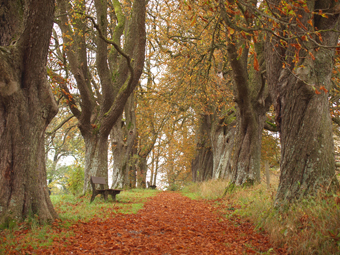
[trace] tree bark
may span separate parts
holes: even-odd
[[[314,90],[306,83],[314,82],[320,86],[323,85],[328,91],[330,88],[330,79],[332,68],[332,60],[333,52],[327,49],[320,49],[315,55],[316,60],[314,62],[307,60],[304,61],[305,69],[298,73],[299,79],[285,71],[281,71],[281,78],[279,82],[280,89],[281,135],[281,162],[280,166],[281,170],[280,182],[275,203],[279,205],[286,201],[290,201],[307,195],[314,194],[319,189],[327,190],[330,187],[339,185],[335,177],[335,168],[334,147],[332,133],[331,117],[329,112],[328,95],[324,93],[320,95],[315,94]],[[338,40],[333,40],[334,46]],[[307,82],[306,77],[310,77]]]
[[[276,47],[268,40],[267,47],[272,49],[267,51],[267,57],[268,79],[271,90],[276,99],[275,101],[276,119],[280,129],[281,136],[281,170],[280,181],[276,198],[275,205],[279,207],[286,205],[291,201],[310,195],[315,195],[319,190],[326,191],[333,189],[338,189],[339,185],[335,177],[335,168],[334,150],[332,134],[331,117],[329,111],[328,94],[321,90],[322,86],[326,91],[331,89],[331,75],[334,52],[334,48],[326,48],[321,46],[337,46],[339,33],[331,30],[339,30],[339,15],[335,14],[325,18],[315,14],[313,18],[311,13],[316,13],[320,10],[331,14],[339,5],[334,1],[328,0],[326,1],[307,1],[310,12],[298,11],[300,17],[299,22],[313,33],[315,27],[326,32],[321,32],[322,41],[315,37],[306,42],[293,40],[302,45],[306,51],[300,50],[298,59],[294,55],[296,48],[289,41],[287,49]],[[301,32],[299,26],[291,26],[289,32]],[[286,67],[277,72],[282,64],[282,60],[286,60]],[[313,26],[311,27],[307,21],[312,18]],[[281,1],[274,1],[276,5]],[[279,57],[276,52],[281,53]]]
[[[121,123],[117,122],[113,128],[111,134],[115,144],[112,144],[112,148],[114,161],[113,170],[113,187],[135,187],[135,184],[133,184],[133,176],[136,169],[134,164],[132,164],[132,159],[133,155],[137,153],[136,146],[136,135],[137,137],[136,123],[134,99],[134,94],[132,94],[129,99],[125,107],[125,120],[122,120]]]
[[[125,130],[125,123],[126,122],[122,121],[121,122],[117,121],[113,128],[111,132],[111,145],[113,156],[113,173],[112,178],[113,180],[112,187],[117,188],[123,188],[125,185],[124,179],[125,177],[125,171],[127,167],[126,157],[127,147],[126,140],[124,143],[124,138],[127,137]]]
[[[230,118],[226,117],[219,122],[214,125],[213,123],[211,135],[213,156],[213,173],[212,175],[214,179],[230,179],[231,175],[232,163],[232,152],[234,147],[235,133],[236,129],[235,127],[236,123],[234,120],[230,120],[230,123],[224,123],[226,118],[227,121]]]
[[[236,129],[235,145],[234,164],[231,175],[231,182],[237,185],[242,185],[246,183],[251,184],[255,182],[260,182],[260,172],[261,150],[262,133],[264,124],[265,117],[265,111],[258,112],[254,106],[253,110],[247,108],[243,114],[240,109],[238,109]]]
[[[18,1],[6,1],[9,5],[17,11],[16,15],[3,16],[9,29],[0,28],[1,44],[6,46],[12,38],[19,34],[17,44],[7,47],[0,47],[0,171],[0,225],[7,227],[11,221],[21,221],[30,216],[37,214],[41,223],[53,220],[58,217],[50,200],[47,186],[46,173],[44,140],[46,127],[57,113],[58,109],[47,80],[46,73],[46,62],[54,15],[54,0],[26,0],[23,7],[18,8]]]
[[[147,161],[146,157],[140,157],[139,155],[137,162],[137,187],[145,189],[146,187],[146,183],[147,165]]]
[[[213,170],[213,154],[210,137],[211,131],[211,120],[209,115],[203,114],[201,116],[197,138],[198,139],[197,146],[197,154],[195,158],[192,162],[192,178],[194,182],[200,182],[208,180],[212,178]]]
[[[85,146],[85,169],[90,169],[84,173],[84,193],[89,187],[89,181],[91,176],[105,177],[107,185],[108,183],[108,175],[107,171],[108,163],[108,136],[99,136],[92,133],[84,136]]]
[[[0,35],[1,33],[0,42],[0,46],[8,46],[15,43],[19,38],[22,31],[22,24],[24,13],[24,6],[21,1],[0,0],[1,11],[0,18]]]

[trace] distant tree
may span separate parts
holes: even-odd
[[[39,0],[11,1],[1,0],[0,39],[0,151],[0,225],[5,226],[10,221],[21,221],[29,215],[36,214],[41,222],[51,221],[58,217],[50,200],[46,180],[45,153],[44,147],[45,129],[57,112],[58,108],[47,80],[46,71],[46,64],[49,44],[52,30],[55,4],[54,0]]]
[[[58,114],[56,118],[54,118],[46,131],[45,147],[47,172],[47,178],[49,186],[52,183],[64,178],[65,173],[64,164],[70,165],[72,160],[76,162],[74,163],[80,165],[84,162],[84,154],[85,149],[84,142],[77,126],[77,122],[73,115],[68,112],[66,108],[61,107]],[[64,162],[67,158],[68,162]]]

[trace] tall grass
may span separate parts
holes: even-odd
[[[273,205],[279,180],[278,175],[273,172],[271,174],[271,184],[269,188],[264,182],[247,188],[236,188],[233,193],[225,195],[225,203],[231,203],[236,210],[225,210],[226,217],[231,217],[238,215],[250,220],[256,225],[258,230],[267,232],[273,244],[278,247],[286,247],[290,254],[306,255],[313,254],[340,254],[340,194],[325,194],[299,201],[291,205],[287,211],[283,212],[274,209]],[[228,183],[221,181],[208,181],[203,183],[193,184],[184,189],[184,194],[194,198],[201,198],[214,199],[223,195],[224,190]]]
[[[186,186],[181,190],[184,195],[189,197],[193,199],[203,198],[204,199],[215,199],[220,198],[223,194],[228,184],[228,181],[224,180],[209,180],[209,181],[198,183],[192,183]]]

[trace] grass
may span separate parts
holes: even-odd
[[[116,196],[118,202],[113,202],[111,196],[106,203],[99,195],[90,205],[90,199],[91,195],[80,197],[76,197],[72,195],[52,195],[51,200],[60,218],[51,225],[45,225],[41,226],[36,215],[28,218],[22,223],[11,229],[6,229],[0,232],[0,254],[19,253],[20,250],[32,246],[32,250],[44,246],[50,246],[55,238],[59,240],[64,240],[73,235],[72,229],[72,225],[79,220],[86,222],[94,218],[99,218],[104,220],[110,217],[114,217],[115,214],[120,213],[128,214],[137,213],[142,207],[147,198],[156,195],[159,191],[156,190],[135,189],[124,191],[120,194]],[[61,231],[66,229],[68,231]]]
[[[239,216],[254,223],[259,231],[264,231],[268,234],[273,245],[287,248],[289,254],[340,254],[340,194],[324,195],[303,200],[291,205],[288,211],[280,212],[273,208],[274,201],[279,180],[278,175],[273,172],[271,175],[271,185],[268,189],[265,182],[246,188],[236,188],[234,192],[227,195],[223,201],[228,204],[224,212],[226,217],[230,217]],[[208,182],[190,185],[183,190],[183,194],[191,198],[195,199],[199,198],[214,199],[223,195],[224,189],[228,184],[227,182],[217,181],[208,181]]]
[[[229,182],[225,180],[209,180],[209,181],[198,183],[192,183],[186,186],[181,190],[182,194],[192,199],[215,199],[220,198],[223,194],[225,190],[225,189]]]

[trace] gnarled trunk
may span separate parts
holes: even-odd
[[[259,112],[254,109],[246,109],[246,113],[242,114],[238,113],[236,134],[235,141],[234,167],[232,171],[232,175],[231,180],[233,184],[240,185],[246,183],[253,184],[256,180],[256,182],[260,182],[260,172],[261,150],[262,133],[264,124],[265,117],[265,111],[259,113]]]
[[[281,170],[280,181],[275,204],[279,205],[284,201],[289,201],[310,194],[314,194],[321,187],[326,190],[331,186],[338,185],[335,176],[335,169],[334,148],[332,134],[332,127],[327,94],[316,95],[309,85],[297,80],[295,76],[287,74],[290,77],[284,77],[282,85],[286,87],[285,91],[280,98],[281,106],[281,149],[282,153],[280,166]],[[327,89],[330,87],[330,82],[332,55],[328,50],[321,50],[317,54],[315,63],[313,69],[306,65],[309,74],[315,72],[315,79],[321,81]]]
[[[234,147],[235,135],[235,128],[236,122],[234,121],[230,123],[218,123],[216,127],[212,127],[215,129],[215,132],[212,131],[211,138],[212,142],[213,160],[213,175],[212,173],[214,179],[229,179],[231,174],[232,164],[232,152]]]
[[[89,134],[83,135],[85,143],[85,169],[89,169],[89,171],[85,171],[84,176],[84,185],[83,194],[89,189],[90,185],[90,176],[105,177],[107,185],[108,183],[108,136],[99,136],[94,133],[87,133]]]
[[[236,45],[235,41],[230,41],[228,45],[228,55],[234,78],[235,88],[235,95],[237,106],[235,147],[234,162],[231,179],[231,184],[242,185],[246,183],[251,184],[255,182],[260,182],[260,171],[261,149],[262,133],[266,116],[266,112],[269,108],[271,100],[269,96],[264,76],[261,71],[265,69],[263,55],[263,49],[264,45],[260,43],[255,44],[259,66],[248,70],[248,62],[253,62],[254,55],[251,59],[248,54],[248,50],[243,50],[242,56],[238,56]]]
[[[310,12],[298,11],[299,17],[299,23],[293,18],[292,23],[304,25],[312,34],[316,28],[326,32],[319,33],[323,40],[321,42],[318,37],[306,42],[302,40],[290,39],[293,43],[297,42],[304,46],[306,50],[296,49],[293,44],[288,43],[288,48],[278,48],[274,50],[267,50],[267,67],[268,79],[272,92],[276,97],[275,103],[277,124],[280,128],[281,146],[281,170],[280,181],[276,198],[275,205],[279,207],[299,198],[315,194],[320,190],[326,191],[338,188],[339,184],[335,177],[335,164],[332,131],[327,90],[331,88],[331,76],[334,52],[334,48],[327,48],[329,46],[335,46],[338,42],[339,33],[333,31],[339,29],[339,15],[335,14],[325,18],[316,14],[319,10],[332,13],[339,5],[334,1],[329,0],[325,1],[306,1]],[[267,47],[275,48],[275,38],[272,42],[268,38]],[[298,26],[290,26],[288,33],[296,33],[295,29],[299,30]],[[282,65],[282,60],[286,61],[286,68],[280,70],[279,75],[277,71]],[[326,48],[316,44],[315,42],[326,46]],[[296,58],[296,53],[301,58]],[[313,22],[311,27],[309,21]],[[276,52],[281,53],[279,57]]]
[[[112,129],[111,134],[113,140],[112,145],[112,149],[114,161],[113,166],[113,187],[135,187],[135,165],[131,163],[133,155],[137,153],[136,144],[136,136],[137,132],[136,127],[136,121],[134,99],[134,94],[133,92],[126,104],[125,109],[125,121],[117,122]]]
[[[112,187],[117,188],[121,188],[125,186],[124,180],[125,176],[125,170],[127,167],[127,162],[126,158],[127,146],[126,142],[124,142],[124,137],[126,137],[126,133],[124,129],[125,123],[124,121],[117,121],[117,122],[114,126],[111,132],[111,145],[113,157],[113,172],[112,177],[113,181],[112,183]]]
[[[57,105],[54,99],[46,77],[46,63],[50,37],[52,29],[54,8],[54,0],[33,0],[25,2],[25,7],[18,8],[18,1],[8,1],[1,7],[5,8],[11,5],[15,6],[17,13],[13,16],[4,16],[7,28],[1,26],[0,31],[1,44],[6,46],[0,48],[0,174],[0,225],[5,227],[17,221],[21,221],[31,215],[38,215],[40,222],[51,221],[58,217],[50,200],[47,186],[46,173],[44,140],[46,127],[58,111]],[[18,41],[15,46],[6,47],[14,36],[20,34]],[[24,31],[21,31],[21,22],[20,18],[23,18]]]

